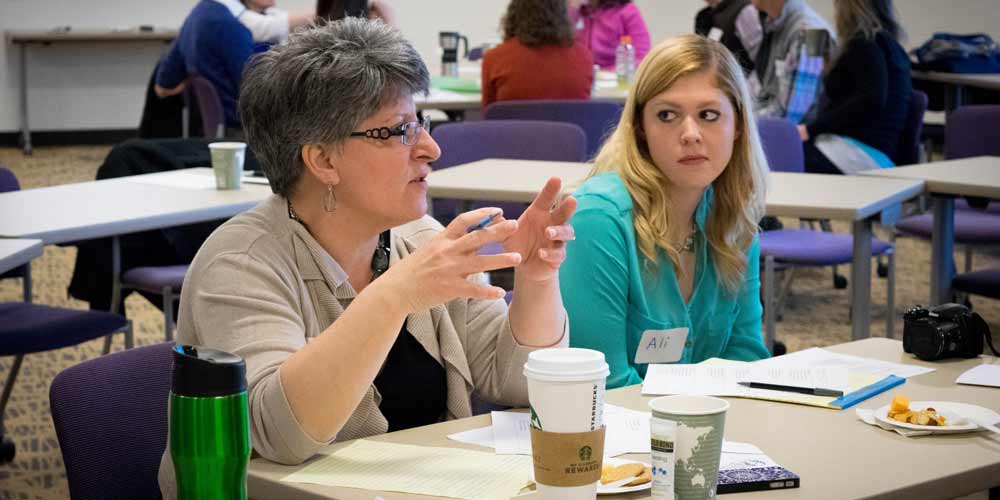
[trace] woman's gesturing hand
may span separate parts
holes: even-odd
[[[501,209],[487,207],[464,213],[455,218],[444,230],[428,243],[390,268],[385,274],[372,283],[380,288],[386,285],[399,298],[408,313],[424,310],[457,298],[492,299],[502,298],[506,292],[501,288],[473,282],[466,279],[473,274],[515,266],[522,262],[521,254],[510,251],[496,255],[478,255],[479,248],[488,243],[503,241],[518,231],[519,221],[503,219]],[[493,216],[492,224],[469,233],[469,229],[484,219]]]
[[[519,278],[534,282],[542,282],[551,280],[557,276],[557,272],[566,255],[566,242],[575,239],[573,227],[567,223],[576,209],[576,199],[568,196],[560,202],[561,179],[554,177],[549,179],[542,190],[518,220],[518,227],[504,242],[504,249],[522,255],[523,261],[517,268]]]

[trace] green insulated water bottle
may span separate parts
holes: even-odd
[[[251,450],[249,434],[248,402],[246,388],[245,362],[238,356],[222,351],[204,347],[179,345],[174,348],[174,363],[170,405],[170,451],[175,470],[178,500],[217,500],[246,499],[246,472]]]

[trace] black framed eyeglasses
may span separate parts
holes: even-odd
[[[431,129],[431,124],[430,119],[425,117],[420,121],[414,121],[405,123],[394,129],[383,127],[375,128],[364,131],[351,132],[349,137],[363,137],[371,139],[388,140],[392,137],[397,136],[401,137],[402,144],[410,146],[415,145],[419,139],[420,131],[424,130],[429,133]]]

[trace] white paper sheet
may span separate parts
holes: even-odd
[[[530,414],[521,412],[492,411],[491,414],[493,425],[494,446],[497,454],[516,454],[531,455],[530,426]]]
[[[213,175],[207,175],[188,172],[171,172],[158,175],[144,176],[137,176],[129,179],[128,182],[132,182],[187,189],[196,189],[201,190],[216,189],[216,183]]]
[[[956,383],[961,384],[994,387],[1000,387],[1000,364],[982,364],[964,372],[957,378]]]
[[[474,499],[505,500],[515,495],[531,480],[532,457],[517,455],[496,455],[492,453],[452,448],[419,446],[387,443],[367,440],[360,440],[330,455],[314,460],[281,481],[317,484],[371,490],[393,491],[427,495]]]
[[[723,364],[673,365],[652,365],[648,367],[642,390],[643,394],[659,395],[674,394],[747,397],[776,392],[759,389],[751,389],[737,384],[742,381],[760,382],[803,387],[815,387],[849,391],[848,371],[844,368],[818,368],[806,366],[764,366],[753,363],[729,363]],[[781,392],[782,395],[795,394]]]
[[[835,368],[845,368],[851,371],[859,371],[871,374],[881,379],[889,375],[894,375],[905,378],[936,371],[932,368],[902,364],[838,353],[820,348],[811,348],[755,362],[756,365],[769,366],[805,366]]]
[[[493,425],[450,435],[449,439],[465,443],[494,448],[497,454],[531,454],[530,437],[530,414],[522,412],[504,411],[506,412],[492,412]],[[650,453],[649,413],[607,404],[604,411],[606,430],[604,455],[610,457],[631,453]]]

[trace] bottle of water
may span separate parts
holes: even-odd
[[[617,48],[615,54],[617,81],[619,88],[627,88],[631,85],[635,72],[635,50],[631,42],[631,37],[628,35],[623,35]]]

